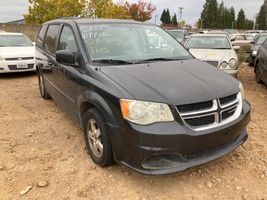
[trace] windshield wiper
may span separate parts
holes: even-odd
[[[109,64],[118,64],[116,65],[125,64],[134,64],[134,62],[124,60],[110,59],[101,59],[97,60],[91,60],[96,63]]]
[[[158,61],[171,61],[180,60],[184,60],[181,58],[162,58],[164,57],[160,58],[161,57],[157,58],[153,58],[141,60],[136,63],[140,63],[145,62]]]

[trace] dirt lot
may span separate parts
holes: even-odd
[[[213,199],[235,200],[242,199],[248,199],[267,200],[267,87],[255,83],[253,69],[244,65],[240,70],[239,78],[243,83],[246,90],[246,96],[253,106],[252,119],[248,129],[250,136],[248,142],[229,155],[213,162],[178,173],[161,176],[145,176],[118,165],[107,168],[99,168],[89,159],[86,153],[81,130],[68,116],[57,107],[53,101],[42,100],[39,95],[37,80],[34,74],[0,75],[0,82],[0,199],[65,199],[132,199],[136,200],[173,199],[202,199],[206,200]]]

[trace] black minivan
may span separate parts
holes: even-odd
[[[38,37],[36,47],[36,64],[41,96],[45,99],[51,98],[60,106],[79,124],[83,127],[86,146],[93,161],[101,166],[109,166],[115,161],[142,173],[149,174],[164,174],[183,170],[218,158],[232,151],[244,142],[248,137],[246,127],[250,120],[250,105],[245,99],[242,84],[235,79],[216,68],[195,58],[167,32],[156,25],[127,20],[63,18],[48,22],[42,25]]]

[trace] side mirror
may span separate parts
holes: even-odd
[[[189,37],[190,36],[185,36],[184,38],[186,41]]]
[[[231,38],[230,40],[231,42],[235,41],[235,38]]]
[[[233,49],[237,51],[238,50],[240,50],[240,46],[233,46]]]
[[[77,65],[74,53],[68,50],[58,50],[56,53],[56,60],[57,62],[65,65],[74,66],[74,67],[78,66],[78,63]]]
[[[250,44],[255,44],[255,41],[251,41]]]

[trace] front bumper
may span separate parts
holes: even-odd
[[[165,123],[159,123],[148,126],[141,126],[130,124],[129,123],[127,128],[121,128],[116,126],[110,125],[109,126],[111,130],[111,139],[113,150],[115,160],[120,163],[141,173],[146,174],[154,175],[171,173],[184,170],[191,167],[199,165],[218,158],[232,151],[246,141],[248,136],[247,134],[246,127],[250,120],[250,105],[244,101],[242,113],[239,118],[223,126],[203,131],[196,132],[184,125],[177,122]]]
[[[5,61],[0,61],[0,73],[5,73],[18,72],[35,71],[36,69],[35,64],[35,60],[33,59],[29,59],[31,60],[19,60],[9,61],[3,60]]]
[[[227,69],[223,71],[230,75],[236,78],[237,78],[238,70],[233,70]]]

